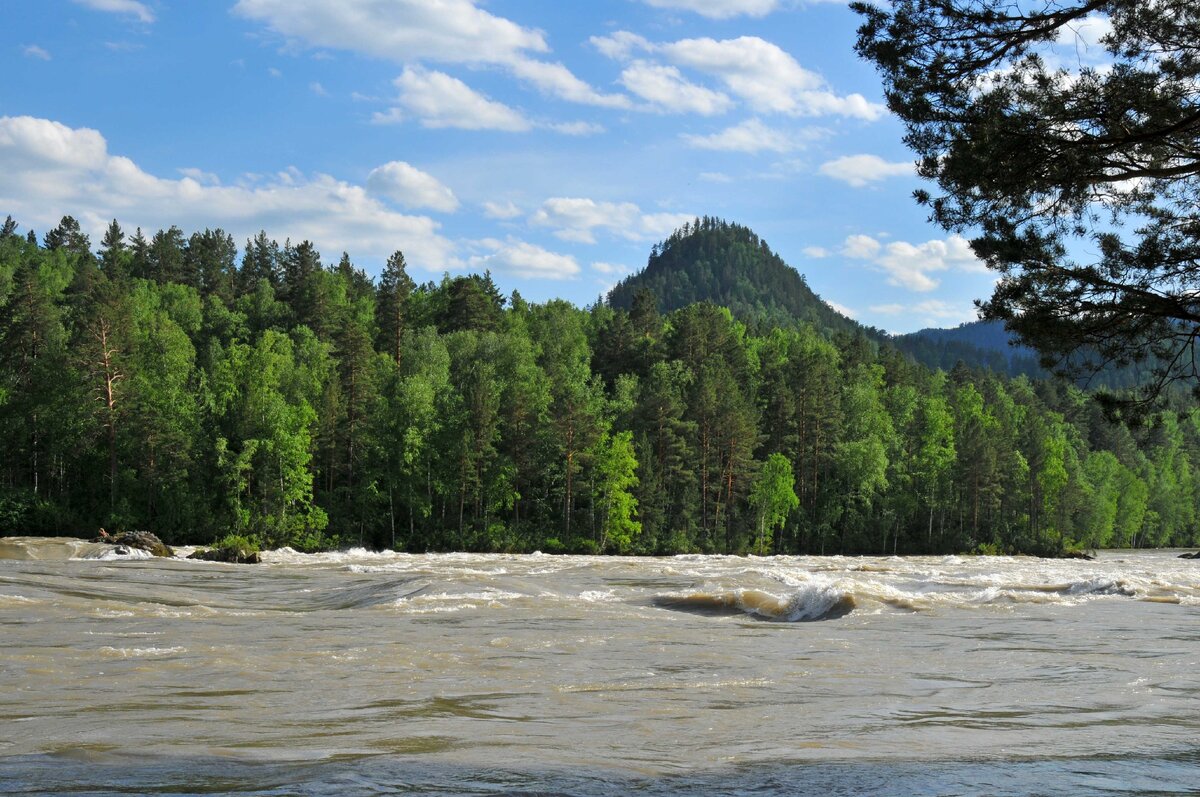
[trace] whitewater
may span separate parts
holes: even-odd
[[[594,557],[274,551],[252,567],[157,558],[80,540],[0,537],[0,793],[7,794],[653,794],[876,794],[955,795],[1195,794],[1200,787],[1200,564],[1171,552],[1103,551],[1095,562],[996,557]]]

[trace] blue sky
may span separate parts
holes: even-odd
[[[500,287],[539,302],[556,296],[587,305],[623,276],[644,267],[651,245],[693,216],[714,215],[753,228],[828,301],[864,323],[899,332],[971,320],[972,299],[987,296],[993,281],[961,240],[933,227],[910,197],[917,183],[899,125],[883,108],[879,79],[852,51],[857,20],[842,2],[805,0],[613,0],[606,2],[484,0],[9,0],[0,41],[0,212],[43,234],[65,213],[77,217],[96,242],[112,217],[128,230],[224,228],[241,243],[262,228],[277,240],[310,238],[330,263],[344,251],[373,275],[392,251],[402,249],[417,280],[489,268]]]

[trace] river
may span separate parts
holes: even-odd
[[[0,794],[135,794],[347,795],[362,794],[1126,795],[1200,794],[1200,561],[1179,560],[1173,552],[1105,552],[1094,562],[992,557],[903,558],[715,557],[625,558],[347,552],[312,555],[273,551],[259,567],[115,555],[109,546],[64,539],[0,538]]]

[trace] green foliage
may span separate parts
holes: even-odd
[[[1196,544],[1200,501],[1200,410],[1182,403],[1133,427],[1112,425],[1076,388],[960,367],[932,372],[863,332],[789,320],[773,327],[709,303],[691,304],[660,314],[653,295],[635,292],[631,310],[502,299],[486,275],[411,286],[398,252],[377,288],[348,259],[326,267],[310,244],[278,246],[262,234],[249,243],[238,268],[226,234],[167,231],[150,240],[109,227],[98,259],[81,250],[81,232],[64,220],[47,250],[11,232],[0,242],[0,533],[79,533],[101,526],[151,529],[168,540],[315,550],[347,543],[415,551],[456,549],[577,553],[937,553],[950,551],[1059,553],[1072,548]],[[729,279],[775,257],[744,229],[706,219],[655,249],[662,280],[692,251]]]
[[[1200,71],[1195,45],[1200,9],[1195,3],[1130,0],[1058,0],[1054,2],[991,4],[968,0],[895,0],[887,4],[853,3],[862,18],[857,51],[880,68],[890,109],[906,126],[905,142],[916,152],[919,175],[937,185],[937,194],[922,189],[915,195],[944,229],[973,234],[972,249],[999,277],[991,299],[982,305],[984,318],[1004,321],[1027,344],[1039,350],[1043,365],[1074,376],[1141,366],[1140,399],[1158,399],[1173,382],[1197,385],[1195,296],[1198,286],[1200,160],[1196,86]],[[1101,19],[1107,32],[1090,47],[1076,47],[1078,23]],[[1136,402],[1128,395],[1107,397],[1113,409]]]
[[[212,548],[220,551],[235,554],[242,557],[261,551],[259,541],[245,536],[231,533],[224,536],[213,543]]]
[[[772,533],[786,521],[788,514],[799,506],[799,500],[794,491],[794,475],[791,462],[782,454],[774,453],[769,456],[763,465],[749,497],[750,505],[757,508],[759,518],[758,535],[753,549],[756,553],[763,555],[770,549],[772,542]]]

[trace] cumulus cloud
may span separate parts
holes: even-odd
[[[691,134],[685,134],[681,137],[691,146],[702,149],[754,153],[765,151],[778,152],[788,152],[801,148],[803,144],[799,137],[778,129],[769,127],[758,119],[751,119],[737,125],[707,136]]]
[[[779,0],[642,0],[647,4],[656,8],[691,11],[712,19],[725,19],[741,15],[760,17],[767,15],[779,7]]]
[[[686,81],[676,67],[638,61],[626,68],[621,74],[621,82],[629,91],[650,103],[653,109],[667,112],[690,113],[709,115],[724,113],[732,107],[732,100],[725,94]]]
[[[844,182],[857,188],[895,176],[910,176],[916,173],[912,162],[888,162],[875,155],[861,154],[841,157],[822,164],[818,170],[821,174]]]
[[[591,36],[589,41],[600,53],[611,59],[619,61],[628,60],[635,51],[652,51],[655,45],[645,38],[637,34],[627,31],[618,31],[608,36]]]
[[[519,132],[531,129],[532,125],[517,111],[502,103],[490,99],[472,89],[460,80],[444,73],[410,66],[394,82],[400,92],[398,101],[403,108],[420,119],[422,125],[428,128],[453,128],[473,130],[493,130]],[[398,121],[404,117],[399,107],[376,115],[375,122]]]
[[[882,246],[876,239],[865,235],[851,235],[845,241],[840,253],[845,256],[856,259],[873,259],[879,252]]]
[[[531,243],[510,238],[504,241],[488,238],[479,243],[481,247],[490,251],[486,254],[471,257],[468,261],[470,268],[478,270],[489,269],[518,277],[563,280],[576,278],[581,270],[574,257],[553,252]]]
[[[846,240],[840,253],[849,258],[868,261],[876,268],[888,275],[887,283],[916,292],[926,292],[936,289],[941,283],[930,274],[949,270],[982,272],[987,270],[975,256],[966,240],[957,234],[941,240],[931,240],[921,244],[898,241],[884,244],[868,235],[852,235]]]
[[[803,67],[790,55],[776,45],[758,37],[743,36],[735,39],[717,40],[710,38],[687,39],[660,46],[660,51],[673,62],[712,75],[725,83],[729,90],[741,97],[756,111],[802,116],[840,115],[875,120],[884,114],[883,106],[869,102],[860,94],[837,96],[821,76]]]
[[[530,83],[545,93],[576,103],[612,108],[626,108],[631,105],[627,96],[616,94],[605,94],[597,91],[589,85],[575,76],[563,64],[529,60],[519,60],[510,65],[514,75]]]
[[[815,259],[820,259],[829,257],[830,253],[827,249],[817,246],[807,246],[800,251],[807,257]]]
[[[410,64],[418,61],[502,67],[537,89],[570,102],[620,108],[629,105],[628,97],[601,93],[572,74],[563,64],[540,61],[532,55],[550,51],[542,32],[522,26],[477,7],[475,0],[390,0],[240,0],[233,10],[242,15],[262,22],[281,35],[321,47],[344,49],[378,58]]]
[[[155,14],[144,4],[135,0],[74,0],[75,3],[98,11],[135,16],[142,23],[150,24],[155,21]]]
[[[571,198],[557,197],[546,200],[530,219],[532,224],[553,229],[555,235],[563,240],[594,245],[596,232],[602,230],[612,235],[630,240],[643,240],[664,237],[684,223],[693,219],[692,215],[668,213],[646,214],[634,203],[599,202],[588,198]]]
[[[488,201],[483,203],[484,214],[487,218],[503,220],[507,220],[515,218],[522,214],[522,210],[511,201],[501,202]]]
[[[744,36],[733,39],[694,38],[659,44],[627,31],[620,31],[603,37],[592,37],[589,42],[604,55],[619,61],[629,60],[635,52],[655,55],[678,67],[684,67],[710,76],[722,82],[730,93],[738,97],[757,113],[775,113],[796,116],[842,116],[873,120],[880,118],[885,112],[884,106],[870,102],[860,94],[838,95],[822,76],[803,67],[789,54],[776,45],[757,36]]]
[[[408,208],[425,208],[445,212],[454,212],[459,206],[459,202],[451,190],[431,175],[401,161],[392,161],[371,171],[368,176],[366,184],[368,191],[373,195],[385,197]]]
[[[399,247],[412,264],[435,271],[457,266],[453,244],[438,232],[438,224],[428,217],[397,213],[371,195],[367,189],[323,174],[306,175],[294,170],[236,185],[218,183],[212,176],[190,170],[179,180],[150,175],[129,158],[110,154],[103,134],[89,128],[72,128],[53,120],[28,117],[0,117],[0,205],[26,226],[46,229],[56,224],[64,213],[74,215],[97,241],[110,220],[116,217],[126,228],[161,229],[176,223],[186,228],[221,227],[242,240],[263,229],[275,238],[309,239],[326,252],[352,251],[358,258],[382,260]]]
[[[235,13],[264,23],[281,35],[319,46],[355,51],[383,59],[409,61],[423,59],[447,62],[487,64],[505,63],[524,58],[527,52],[546,52],[549,48],[542,34],[480,9],[470,0],[442,0],[434,4],[426,0],[393,0],[385,3],[372,0],[239,0],[234,9]]]

